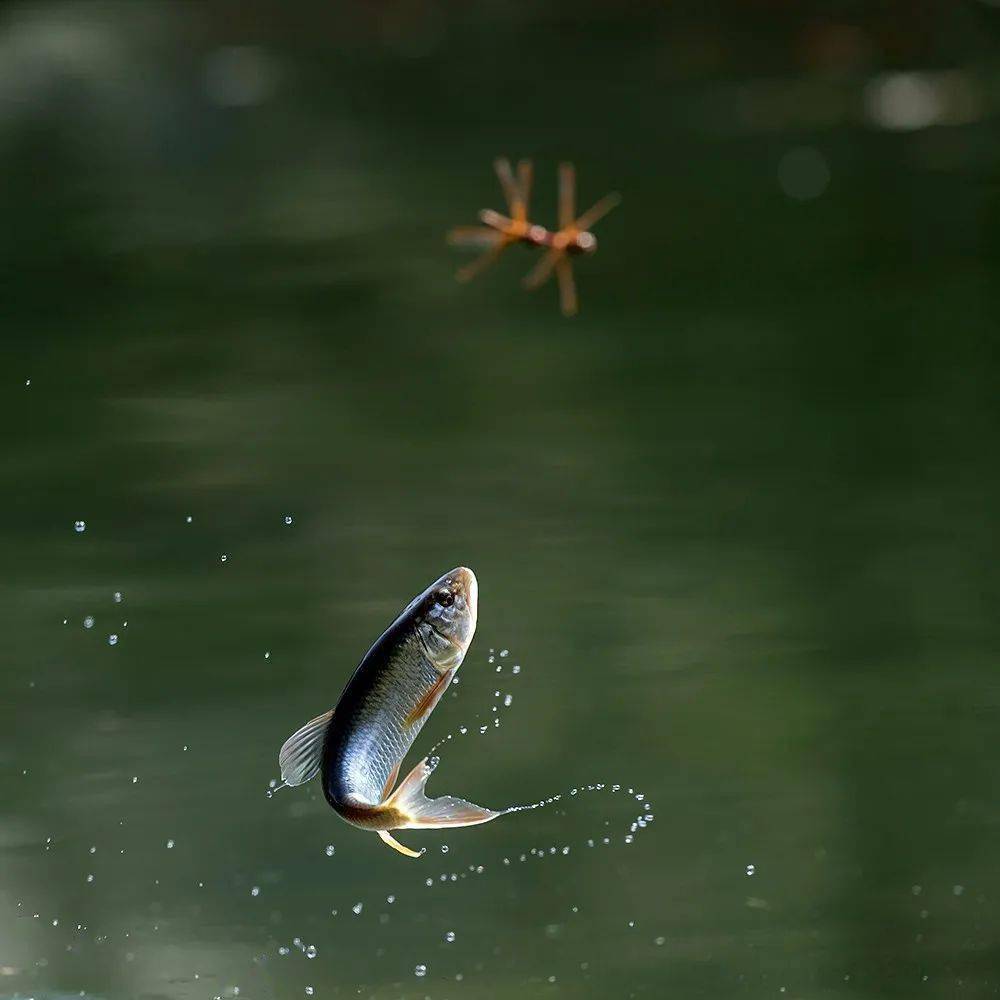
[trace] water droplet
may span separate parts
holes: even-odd
[[[293,517],[290,515],[285,515],[283,520],[285,525],[291,525],[293,522]]]
[[[222,554],[220,558],[220,561],[225,562],[229,559],[227,554]]]
[[[108,638],[108,643],[113,646],[118,643],[118,634],[110,634]]]
[[[115,603],[121,603],[123,599],[123,595],[122,592],[115,592],[113,595],[113,599]]]
[[[512,673],[515,674],[519,674],[521,670],[521,669],[520,665],[515,664],[512,668]]]
[[[415,976],[419,978],[425,977],[427,972],[427,967],[423,964],[416,964],[414,971]]]
[[[454,931],[447,931],[444,936],[445,942],[451,943],[455,941],[456,935]]]
[[[93,616],[87,615],[83,620],[83,626],[88,629],[92,628],[95,624],[95,620]]]
[[[449,845],[444,844],[440,847],[441,853],[445,854],[449,852],[450,848]]]
[[[756,871],[755,865],[751,863],[751,864],[746,865],[745,872],[746,876],[753,876]]]
[[[278,949],[279,955],[283,956],[287,956],[290,952],[290,947],[282,945]]]
[[[175,845],[175,841],[172,839],[168,839],[166,843],[166,848],[169,849],[173,849]]]
[[[31,383],[31,379],[30,378],[25,381],[25,385],[26,387],[30,387]]]
[[[664,945],[666,940],[665,936],[657,936],[654,940],[655,945],[660,946]]]
[[[505,648],[500,650],[500,655],[502,657],[507,657],[509,654],[509,650]]]
[[[310,944],[305,950],[306,958],[312,959],[316,957],[318,952],[315,945]]]
[[[185,519],[186,523],[190,523],[189,524],[193,522],[193,518],[191,515],[187,515]]]
[[[358,901],[352,908],[355,915],[360,915],[363,909],[363,903]]]
[[[266,651],[264,655],[265,660],[266,659],[269,659],[271,654],[270,651]]]
[[[335,846],[332,844],[328,844],[325,848],[325,852],[326,856],[331,857],[335,854]]]
[[[86,881],[91,884],[94,880],[94,878],[95,878],[93,874],[89,874],[88,873]]]
[[[510,707],[513,699],[512,695],[508,693],[504,695],[503,703],[505,707]]]
[[[312,986],[306,986],[304,991],[306,996],[313,996],[315,991]]]
[[[78,533],[83,533],[86,529],[86,522],[83,520],[77,520],[74,524],[74,530]]]
[[[260,895],[260,890],[259,886],[254,885],[251,889],[250,893],[252,897],[256,897]]]
[[[961,896],[964,892],[964,886],[959,884],[955,884],[952,888],[953,895],[957,896]]]

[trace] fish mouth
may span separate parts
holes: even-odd
[[[477,621],[478,611],[478,583],[475,573],[469,568],[462,566],[452,571],[451,588],[460,590],[465,598],[468,609],[473,621]]]

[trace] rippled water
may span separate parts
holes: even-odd
[[[912,39],[892,57],[952,68],[979,102],[965,122],[892,131],[892,100],[939,84],[881,78],[888,42],[875,22],[861,25],[874,48],[838,76],[807,67],[825,30],[772,17],[748,27],[740,4],[701,14],[548,6],[529,12],[400,6],[306,15],[250,4],[238,25],[230,8],[12,7],[0,22],[4,310],[0,740],[0,997],[172,997],[945,997],[994,995],[998,984],[998,603],[995,117],[977,53],[991,41],[972,10],[943,12],[933,56]],[[480,627],[456,688],[439,706],[415,750],[442,755],[430,787],[496,807],[556,800],[474,829],[399,834],[427,854],[411,862],[337,819],[314,784],[268,796],[283,738],[332,704],[365,649],[413,594],[455,564],[472,565],[480,580]],[[534,259],[513,249],[493,274],[460,288],[443,232],[499,200],[489,161],[500,152],[535,156],[538,213],[551,219],[558,158],[577,161],[584,205],[617,186],[625,203],[599,225],[600,251],[578,265],[582,316],[562,321],[551,287],[529,297],[517,284]]]

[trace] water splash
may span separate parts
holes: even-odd
[[[463,723],[437,741],[429,750],[428,756],[435,754],[439,749],[448,743],[475,731],[484,736],[490,729],[497,729],[501,727],[505,710],[511,707],[514,694],[495,688],[492,693],[493,701],[489,713],[476,715],[471,723]],[[490,647],[486,663],[493,665],[497,659],[494,649]],[[500,657],[505,658],[510,655],[509,650],[505,648],[500,651]],[[518,663],[511,670],[511,674],[519,674],[521,669]],[[495,673],[503,673],[504,664],[498,664],[495,668]],[[457,676],[452,683],[453,688],[458,682]],[[458,692],[452,692],[454,698]]]
[[[626,845],[632,844],[638,834],[650,825],[654,819],[652,808],[644,793],[618,783],[597,782],[583,785],[531,802],[515,804],[499,810],[501,816],[549,807],[583,794],[598,793],[622,794],[630,797],[641,806],[639,811],[628,823],[619,840]],[[437,752],[450,743],[475,731],[484,736],[490,729],[498,729],[513,703],[513,694],[496,688],[493,692],[493,701],[487,721],[483,722],[483,716],[476,716],[473,725],[461,724],[456,730],[446,734],[432,746],[427,757],[430,766],[436,770],[442,757]],[[532,856],[538,857],[570,854],[570,844],[552,846],[547,850],[535,849],[519,856],[521,862]],[[613,837],[606,836],[583,841],[588,848],[612,845]],[[490,648],[487,659],[488,664],[496,664],[495,673],[503,673],[506,664],[498,663],[495,649]],[[520,675],[522,667],[518,662],[510,666],[510,675]],[[499,659],[504,660],[510,656],[509,648],[499,650]],[[504,864],[511,864],[510,859],[504,858]]]

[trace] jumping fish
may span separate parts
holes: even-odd
[[[424,757],[396,787],[396,780],[406,754],[458,670],[473,639],[477,621],[478,585],[473,570],[461,566],[447,573],[411,601],[368,651],[346,686],[336,706],[307,723],[285,742],[278,755],[283,783],[299,786],[321,772],[325,797],[332,808],[351,825],[376,832],[385,843],[411,858],[421,854],[398,843],[389,832],[404,828],[472,826],[488,822],[503,814],[454,796],[426,797],[424,789],[437,761]]]

